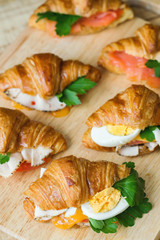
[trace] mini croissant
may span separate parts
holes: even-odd
[[[16,170],[28,170],[35,166],[42,164],[51,159],[47,158],[62,151],[66,150],[67,146],[64,138],[61,134],[57,132],[51,127],[45,125],[39,122],[33,121],[29,119],[26,115],[21,112],[17,110],[13,110],[5,108],[0,108],[0,139],[1,139],[0,143],[0,176],[8,177]],[[3,163],[1,162],[1,158],[7,156],[9,153],[9,159]]]
[[[86,123],[89,128],[85,133],[83,137],[83,143],[86,147],[101,151],[105,151],[109,152],[116,151],[121,155],[128,156],[135,156],[151,152],[155,150],[159,144],[159,139],[158,135],[159,129],[157,128],[160,124],[160,99],[158,95],[154,92],[142,85],[133,85],[127,89],[123,92],[118,94],[112,99],[109,100],[94,113],[89,117]],[[147,135],[147,130],[151,125],[151,127],[155,126],[153,130],[153,139],[149,139]]]
[[[145,65],[148,59],[155,59],[160,60],[160,27],[150,24],[146,24],[137,30],[135,36],[120,40],[112,43],[106,46],[102,51],[98,61],[98,65],[102,66],[110,71],[120,74],[126,74],[129,79],[135,81],[146,81],[152,87],[160,87],[160,82],[159,78],[155,77],[154,69],[148,69]]]
[[[42,111],[55,111],[64,109],[67,105],[63,102],[60,102],[56,95],[61,93],[65,88],[80,77],[84,76],[90,79],[90,81],[97,82],[101,76],[100,71],[96,68],[90,65],[86,65],[78,61],[74,60],[75,61],[70,60],[64,61],[56,55],[48,53],[42,54],[36,54],[31,57],[26,59],[22,64],[15,66],[7,70],[2,74],[0,74],[0,90],[3,95],[4,96],[24,106],[32,109],[36,109]]]
[[[69,156],[53,161],[50,166],[44,173],[42,177],[38,179],[33,183],[30,186],[25,192],[26,197],[23,204],[26,212],[32,219],[45,221],[52,219],[53,224],[55,220],[58,222],[58,219],[55,216],[67,210],[67,208],[77,208],[79,216],[79,222],[80,222],[88,217],[82,214],[80,209],[81,205],[87,202],[97,193],[105,189],[106,188],[110,188],[116,182],[120,180],[129,176],[130,172],[130,168],[126,167],[126,165],[120,165],[110,162],[105,161],[93,162],[87,160],[82,158],[78,158],[74,156]],[[66,229],[67,218],[63,224]],[[40,214],[45,211],[44,215]],[[62,217],[59,217],[60,222]],[[37,209],[42,211],[38,212]]]
[[[66,1],[60,0],[55,1],[53,0],[47,0],[44,4],[37,8],[32,16],[30,17],[29,24],[31,26],[47,32],[52,36],[74,34],[85,34],[97,32],[102,30],[108,27],[114,27],[123,22],[129,19],[133,19],[133,13],[131,9],[119,0],[80,0],[82,1],[74,0],[70,0]],[[67,34],[64,30],[64,34],[59,34],[57,30],[57,21],[49,16],[52,14],[53,15],[59,14],[60,18],[61,16],[61,21],[65,21],[63,14],[67,14],[68,18],[70,17],[74,18],[74,16],[79,18],[71,25],[71,30]],[[40,13],[40,19],[38,18]],[[69,26],[68,24],[65,28]]]

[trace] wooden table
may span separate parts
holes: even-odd
[[[27,25],[27,21],[29,17],[35,8],[39,5],[45,1],[43,0],[0,0],[0,21],[1,25],[0,30],[0,54],[4,51],[7,46],[14,41],[19,34],[25,27]],[[152,1],[152,5],[154,1],[158,3],[160,0],[139,0],[141,3],[141,7],[139,7],[135,6],[136,5],[138,1],[134,0],[134,4],[134,7],[133,4],[133,0],[129,0],[130,4],[132,5],[136,16],[138,16],[152,22],[152,23],[160,25],[160,12],[158,12],[160,8],[154,8],[156,9],[156,13],[152,11],[149,11],[154,9],[153,4],[150,8],[150,10],[148,10],[144,9],[145,1],[149,3],[150,2]],[[19,238],[16,236],[12,237],[5,233],[5,229],[1,229],[3,232],[0,231],[0,240],[15,240]]]

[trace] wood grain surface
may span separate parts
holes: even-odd
[[[14,174],[10,179],[0,179],[0,190],[1,194],[0,203],[0,228],[11,236],[16,236],[16,239],[29,240],[59,239],[70,240],[80,240],[82,239],[87,240],[91,239],[96,240],[100,239],[105,240],[157,240],[160,228],[160,221],[158,213],[160,210],[160,175],[157,169],[159,165],[159,152],[157,151],[149,155],[133,158],[132,159],[135,163],[140,175],[146,180],[146,191],[149,198],[153,205],[153,210],[141,219],[136,220],[135,227],[129,228],[119,227],[117,234],[97,234],[89,228],[64,230],[57,229],[50,223],[38,223],[29,219],[24,212],[22,204],[24,198],[23,193],[32,181],[36,180],[39,175],[40,169],[31,172]],[[122,25],[114,29],[110,29],[97,34],[85,36],[72,36],[60,39],[55,39],[51,38],[46,34],[35,29],[27,28],[13,44],[1,55],[0,62],[0,72],[25,59],[26,57],[38,52],[52,52],[66,59],[78,59],[86,63],[96,65],[97,60],[101,50],[106,44],[124,37],[132,36],[136,29],[144,24],[143,20],[137,18]],[[72,154],[87,158],[91,160],[106,160],[121,163],[130,159],[121,157],[114,153],[105,153],[87,149],[82,146],[81,142],[83,134],[88,127],[84,125],[87,117],[111,97],[128,87],[131,83],[123,76],[112,74],[104,70],[102,79],[96,87],[90,91],[87,95],[83,97],[81,106],[73,107],[69,115],[64,118],[56,119],[52,117],[49,113],[43,113],[36,111],[23,111],[32,119],[39,120],[46,124],[53,126],[59,131],[63,133],[67,140],[68,144],[68,150],[55,158]],[[0,97],[0,106],[11,107],[11,102],[5,100]]]
[[[108,240],[112,239],[117,240],[124,240],[137,239],[141,240],[152,239],[159,240],[160,236],[157,225],[152,229],[153,233],[146,238],[148,234],[147,227],[144,223],[131,229],[132,235],[130,236],[130,230],[121,229],[117,235],[108,236],[91,234],[86,228],[81,235],[78,230],[72,230],[68,236],[67,231],[64,231],[60,234],[55,234],[56,229],[50,225],[50,233],[45,238],[45,234],[48,224],[44,228],[43,236],[39,236],[39,231],[43,225],[32,222],[31,224],[24,214],[22,207],[23,191],[23,183],[25,178],[27,178],[25,186],[27,187],[32,180],[36,179],[39,173],[39,169],[35,171],[24,175],[20,174],[16,175],[12,179],[4,181],[0,188],[0,190],[3,194],[0,212],[0,240],[11,240],[48,239],[58,239],[64,235],[63,239],[73,239],[73,234],[75,235],[74,239],[99,239],[99,238]],[[0,54],[4,51],[9,44],[13,42],[18,35],[27,25],[28,18],[35,8],[44,2],[44,0],[0,0],[0,20],[1,24],[0,31]],[[31,44],[31,41],[36,39],[35,34],[29,41],[29,34],[33,35],[31,30],[27,29],[27,31],[20,36],[12,46],[8,48],[6,52],[2,56],[0,62],[1,66],[0,71],[14,64],[15,62],[18,63],[26,57],[27,53],[32,54],[32,49],[24,50],[27,47],[33,47],[33,52],[38,52],[39,47],[43,46],[41,51],[46,50],[54,52],[54,48],[50,49],[53,45],[54,41],[49,47],[45,47],[48,37],[43,41],[41,40],[37,48]],[[160,0],[129,0],[127,1],[132,7],[136,16],[139,16],[156,24],[160,25]],[[95,55],[97,58],[97,53],[93,56],[88,58],[86,54],[83,58],[83,51],[86,47],[82,46],[81,53],[77,54],[77,52],[72,54],[65,50],[55,49],[61,56],[68,57],[78,58],[88,62],[91,60],[96,64]],[[105,84],[105,90],[107,90],[107,99],[118,91],[118,85],[115,91],[109,88],[110,84],[110,80],[119,83],[119,80],[123,81],[121,76],[116,79],[114,75],[105,73],[102,80],[103,84]],[[89,104],[89,108],[95,110],[100,105],[96,104],[94,108],[94,102],[83,106],[77,107],[71,110],[71,115],[65,118],[66,122],[73,122],[74,128],[76,127],[74,123],[75,116],[71,117],[75,110],[79,115],[79,111],[83,111],[87,118],[88,114],[89,116],[87,108]],[[55,125],[61,130],[58,121],[47,115],[47,121],[41,113],[40,115],[35,112],[27,112],[28,115],[37,120],[41,118],[44,123],[48,122],[51,125]],[[80,153],[90,159],[98,159],[102,156],[103,159],[108,159],[108,155],[95,153],[89,150],[83,149],[79,141],[76,150],[80,145]],[[154,174],[154,170],[150,172],[148,167],[147,171],[143,173],[147,180],[147,185]],[[87,97],[83,98],[85,104],[85,100],[91,101],[91,97],[95,95],[99,98],[98,93],[95,88]],[[64,134],[66,131],[70,147],[74,139],[71,141],[72,136],[74,132],[71,128],[71,133],[64,128]],[[147,188],[149,196],[152,192],[151,190],[152,185],[156,180],[157,174],[148,187]],[[0,105],[3,106],[10,107],[11,105],[7,102],[1,99]],[[157,207],[155,202],[159,199],[157,194],[157,200],[151,195],[156,207],[154,211],[153,216],[155,215],[159,205]],[[111,154],[109,160],[119,160],[119,157]],[[85,119],[82,119],[81,126],[85,129],[84,125]],[[116,36],[112,34],[115,39],[120,37],[122,35],[122,31],[119,37],[117,33]],[[75,145],[73,145],[71,150],[67,153],[72,153],[77,151],[72,151]],[[128,34],[130,34],[136,27],[136,23],[135,25]],[[81,130],[78,136],[82,137],[83,130]],[[146,166],[142,164],[141,173]],[[11,203],[13,197],[13,204],[8,208],[10,201]],[[105,34],[109,41],[113,40]],[[156,160],[151,164],[159,164]],[[93,43],[95,44],[96,40],[93,36]],[[129,84],[125,82],[123,88]],[[106,100],[101,99],[101,104]],[[59,119],[62,124],[64,119]],[[134,162],[139,162],[138,157]],[[44,35],[39,33],[43,39]],[[106,75],[108,81],[104,80]],[[67,42],[63,47],[63,48],[67,46]],[[146,232],[141,235],[141,234],[144,230]],[[139,160],[145,159],[145,156]],[[16,189],[18,185],[18,194]],[[4,206],[4,215],[2,212]],[[33,234],[34,229],[37,231]],[[111,29],[108,33],[112,33]],[[89,113],[93,112],[89,109]],[[152,218],[148,219],[152,222]],[[137,235],[133,234],[137,231]],[[150,154],[146,159],[149,159]],[[125,159],[120,159],[121,162]],[[157,185],[159,188],[159,181]],[[151,228],[148,223],[149,229]],[[16,51],[20,49],[18,53]],[[154,159],[154,153],[152,156]],[[5,204],[2,202],[5,200]],[[30,225],[24,225],[28,223]],[[100,50],[101,45],[98,49]],[[21,219],[25,218],[24,221]],[[91,48],[89,52],[93,49]],[[20,225],[16,227],[15,225]]]
[[[158,14],[160,14],[160,0],[125,0],[128,2],[134,5],[143,7],[144,9],[146,8],[151,11],[156,12]]]
[[[0,54],[4,51],[7,46],[13,42],[16,38],[23,30],[27,25],[28,19],[29,17],[32,13],[38,6],[44,2],[44,0],[0,0],[0,24],[1,22],[0,31]],[[160,18],[158,18],[158,16],[160,17],[160,0],[126,0],[128,4],[130,4],[134,11],[136,16],[140,17],[144,19],[160,25]],[[148,4],[143,4],[141,3],[142,1],[147,3]],[[150,6],[151,4],[152,8],[147,6]],[[147,10],[148,7],[151,10]],[[140,4],[141,6],[138,5]],[[154,12],[157,11],[156,13]]]

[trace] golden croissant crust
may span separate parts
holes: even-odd
[[[112,66],[111,64],[108,60],[108,53],[111,52],[117,51],[124,52],[128,54],[133,56],[138,57],[149,59],[153,59],[155,56],[160,50],[160,27],[150,24],[145,24],[144,26],[140,28],[136,31],[135,36],[124,39],[122,39],[116,42],[114,42],[104,47],[99,58],[98,63],[100,65],[114,72],[121,73],[120,71],[121,70],[116,68],[116,66]]]
[[[11,88],[19,88],[24,93],[34,95],[38,94],[41,98],[48,98],[53,96],[57,93],[62,92],[68,85],[74,81],[79,77],[84,76],[84,75],[92,81],[97,82],[101,76],[100,71],[96,68],[90,65],[84,64],[78,61],[74,60],[70,60],[64,61],[59,57],[53,54],[49,53],[45,53],[41,54],[36,54],[28,58],[21,64],[13,67],[7,70],[2,74],[0,74],[0,91],[7,94],[7,90]]]
[[[84,134],[82,142],[88,148],[94,149],[100,151],[112,152],[117,151],[115,147],[103,147],[98,145],[92,140],[91,135],[91,131],[92,127],[101,127],[108,124],[117,125],[124,125],[129,126],[135,128],[144,129],[149,126],[160,125],[160,98],[156,93],[142,85],[132,85],[131,87],[127,88],[124,92],[117,94],[114,98],[109,100],[103,105],[95,112],[89,117],[86,123],[89,127]],[[151,152],[146,145],[139,148],[139,155],[145,154]]]
[[[67,146],[66,142],[64,138],[61,134],[57,132],[51,127],[50,127],[38,122],[30,120],[27,116],[18,110],[14,110],[5,108],[0,108],[0,140],[1,138],[0,145],[0,153],[6,153],[8,152],[12,153],[19,152],[24,148],[36,148],[39,146],[52,149],[51,155],[53,155],[59,152],[66,150]]]
[[[122,15],[119,19],[114,22],[110,24],[110,27],[114,27],[122,22],[126,21],[128,19],[132,19],[133,17],[133,13],[131,9],[127,6],[120,0],[80,0],[82,1],[76,0],[47,0],[46,2],[35,10],[33,15],[31,16],[29,20],[29,24],[31,27],[35,27],[41,30],[48,31],[47,28],[46,24],[50,22],[49,20],[45,19],[42,20],[38,22],[36,22],[38,18],[36,13],[41,13],[49,11],[54,12],[73,15],[79,15],[85,17],[89,17],[94,14],[99,13],[106,12],[110,10],[114,10],[123,9],[123,11]],[[82,26],[81,32],[79,33],[78,31],[78,34],[85,34],[100,31],[106,28],[105,26],[98,27]]]
[[[50,166],[45,172],[42,177],[37,180],[33,183],[30,186],[25,192],[26,197],[27,197],[24,201],[24,208],[29,215],[34,219],[34,211],[35,205],[39,206],[43,210],[58,210],[67,208],[72,207],[78,207],[82,204],[89,201],[89,199],[97,193],[108,187],[111,187],[115,182],[128,176],[131,170],[124,165],[120,165],[110,162],[105,161],[93,162],[87,160],[82,158],[77,158],[74,156],[69,156],[53,161]]]
[[[86,123],[90,128],[95,126],[96,127],[100,127],[104,125],[110,124],[119,125],[124,125],[129,126],[134,128],[145,129],[147,126],[160,125],[160,99],[158,95],[154,92],[143,85],[133,85],[121,93],[117,94],[114,98],[109,100],[103,105],[94,113],[89,117]]]

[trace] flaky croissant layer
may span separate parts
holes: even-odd
[[[20,89],[24,93],[34,95],[38,94],[42,98],[47,99],[54,96],[58,93],[62,92],[69,84],[75,81],[79,77],[85,76],[91,80],[91,81],[96,82],[99,80],[101,75],[98,69],[90,65],[84,64],[78,61],[74,60],[70,60],[64,61],[59,57],[53,54],[49,53],[45,53],[41,54],[36,54],[28,58],[21,64],[13,67],[7,70],[2,74],[0,76],[0,90],[3,94],[8,90],[14,88]]]
[[[120,165],[106,161],[92,162],[82,158],[77,158],[73,156],[69,156],[53,161],[49,168],[44,172],[43,176],[33,183],[25,192],[26,198],[24,201],[24,208],[29,215],[34,218],[35,205],[36,206],[43,210],[59,210],[68,208],[73,207],[78,207],[82,204],[89,201],[90,198],[97,193],[108,187],[111,187],[115,182],[128,176],[131,170],[124,165]]]
[[[132,19],[134,15],[131,9],[125,4],[120,0],[80,0],[82,1],[74,0],[70,0],[66,1],[60,0],[55,1],[53,0],[47,0],[44,4],[37,8],[32,15],[29,20],[29,25],[31,26],[47,32],[52,36],[56,37],[57,35],[55,29],[56,21],[51,21],[45,18],[37,22],[38,17],[37,14],[39,13],[52,12],[62,14],[77,15],[82,17],[74,24],[72,26],[70,34],[87,34],[101,31],[108,27],[114,27],[123,22],[129,19]],[[63,22],[63,17],[62,20]]]
[[[36,156],[39,155],[44,157],[44,153],[47,157],[49,155],[53,155],[66,149],[67,145],[65,140],[63,136],[52,128],[43,124],[42,123],[30,120],[26,115],[19,111],[5,108],[0,108],[0,126],[1,124],[0,133],[0,154],[13,153],[22,153],[21,162],[26,161],[31,163],[31,165],[37,165],[41,163],[36,163]],[[30,158],[34,153],[35,157],[32,162]],[[40,159],[42,164],[44,159]]]

